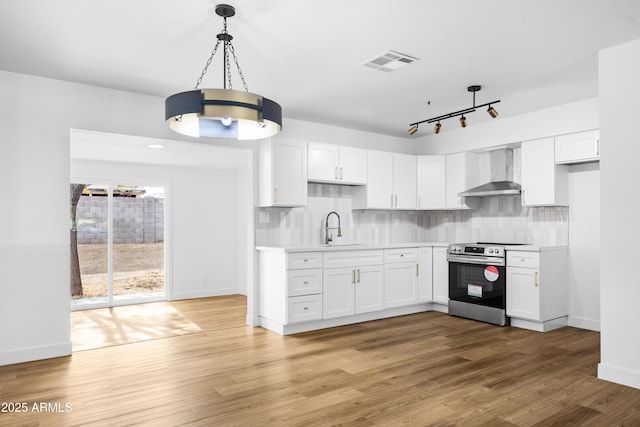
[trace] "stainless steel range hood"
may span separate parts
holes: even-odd
[[[490,178],[490,182],[470,189],[466,191],[459,193],[458,196],[463,197],[483,197],[507,195],[519,195],[521,192],[521,185],[513,181],[514,173],[513,149],[505,148],[491,151],[490,156],[490,167],[491,171]]]

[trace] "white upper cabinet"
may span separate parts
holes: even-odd
[[[470,152],[463,152],[445,156],[445,169],[446,209],[469,209],[477,203],[471,198],[459,197],[458,194],[478,185],[479,164],[478,155]]]
[[[286,207],[305,206],[307,202],[307,143],[296,140],[280,138],[272,138],[260,142],[259,151],[259,206],[279,206]]]
[[[367,151],[368,160],[367,185],[354,194],[354,209],[416,209],[416,156],[375,151]]]
[[[403,209],[416,209],[416,204],[417,182],[416,157],[411,155],[393,154],[393,188],[394,208]]]
[[[600,151],[599,130],[589,131],[559,136],[555,138],[555,163],[575,163],[599,160],[600,156]]]
[[[417,208],[425,210],[433,209],[433,210],[446,209],[446,193],[445,189],[446,171],[446,161],[445,156],[439,155],[432,156],[417,156]]]
[[[367,154],[366,150],[354,148],[337,146],[329,144],[308,143],[308,180],[310,181],[343,184],[360,185],[366,184],[367,174]]]
[[[523,206],[543,206],[568,205],[568,170],[566,165],[556,165],[555,158],[555,147],[553,137],[537,140],[523,142],[521,146],[521,157],[522,189],[521,198]]]

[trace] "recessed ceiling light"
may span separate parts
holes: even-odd
[[[164,148],[164,145],[158,144],[150,144],[146,146],[151,149],[160,149]]]

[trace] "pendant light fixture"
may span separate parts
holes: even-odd
[[[235,7],[225,4],[218,4],[215,9],[216,14],[223,18],[223,31],[217,35],[217,41],[193,90],[174,94],[165,100],[165,117],[173,131],[187,136],[200,137],[231,138],[241,140],[250,140],[268,138],[278,133],[282,127],[282,109],[278,103],[249,91],[232,44],[233,37],[227,31],[227,18],[235,16]],[[223,65],[223,89],[198,89],[220,45],[222,45]],[[232,90],[230,56],[233,58],[245,91]]]
[[[473,106],[468,108],[446,114],[417,122],[411,123],[408,131],[411,136],[416,133],[420,124],[425,123],[432,123],[436,122],[434,129],[434,133],[436,134],[440,133],[442,126],[439,121],[460,116],[459,120],[461,127],[465,128],[467,125],[467,119],[464,115],[473,112],[475,112],[477,108],[488,106],[487,113],[493,118],[497,118],[498,113],[492,105],[500,102],[500,100],[496,100],[491,102],[479,105],[475,105],[475,93],[481,90],[481,85],[472,85],[467,88],[468,91],[473,93]]]

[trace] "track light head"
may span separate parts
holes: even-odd
[[[439,121],[438,121],[435,126],[434,129],[434,134],[438,134],[440,131],[442,126]]]
[[[418,125],[413,125],[408,129],[408,133],[411,135],[415,134],[416,133],[418,129]]]
[[[495,119],[498,115],[498,113],[490,104],[487,112],[491,117]]]
[[[467,125],[467,120],[465,116],[463,114],[460,118],[460,124],[462,128],[465,128]]]

